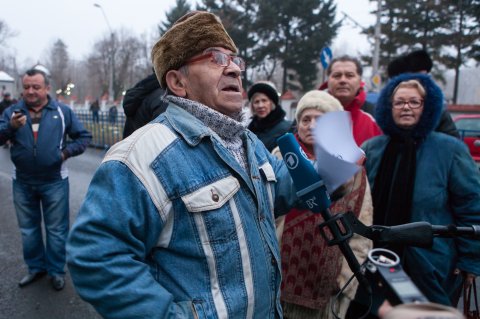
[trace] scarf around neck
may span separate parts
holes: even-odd
[[[273,127],[283,120],[284,119],[286,114],[284,110],[278,105],[275,109],[270,112],[264,119],[261,119],[256,116],[253,117],[252,121],[249,125],[248,128],[254,133],[258,133],[264,131]]]
[[[403,136],[392,136],[389,141],[383,154],[378,171],[376,176],[372,193],[373,206],[375,211],[373,223],[377,225],[382,225],[391,226],[404,224],[411,222],[411,215],[414,189],[416,166],[416,153],[419,142],[412,138],[410,134],[406,134]],[[392,246],[390,248],[402,256],[403,248]]]
[[[243,141],[243,137],[246,130],[246,125],[244,113],[242,111],[236,114],[231,118],[201,103],[187,99],[171,95],[167,95],[166,98],[197,118],[206,126],[218,135],[222,143],[235,158],[238,163],[247,171],[248,166],[245,147]]]

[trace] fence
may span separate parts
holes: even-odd
[[[115,114],[111,114],[108,112],[99,111],[97,116],[90,111],[84,110],[75,111],[75,114],[89,132],[91,132],[93,137],[90,146],[98,148],[108,149],[111,146],[122,139],[125,120],[125,116],[122,109]]]

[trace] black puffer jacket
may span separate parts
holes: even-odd
[[[277,138],[290,131],[292,124],[292,122],[285,119],[286,112],[279,106],[276,106],[270,113],[268,116],[263,119],[261,119],[256,116],[253,117],[251,122],[248,127],[264,144],[270,153],[277,145]]]
[[[123,104],[126,120],[124,128],[123,138],[127,137],[139,128],[150,122],[167,109],[168,102],[163,100],[162,98],[164,91],[160,86],[155,74],[153,73],[139,82],[131,89],[127,90]]]

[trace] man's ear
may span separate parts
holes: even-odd
[[[172,93],[179,97],[185,97],[187,96],[186,87],[186,80],[184,74],[177,70],[171,70],[167,72],[166,77],[166,82],[168,87]]]

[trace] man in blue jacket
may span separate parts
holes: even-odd
[[[157,78],[167,93],[168,109],[154,120],[111,148],[94,176],[67,243],[67,261],[77,293],[106,318],[281,318],[280,295],[280,255],[275,233],[275,217],[286,213],[297,201],[286,166],[269,153],[261,141],[247,129],[243,111],[241,74],[245,69],[245,63],[237,54],[237,48],[216,15],[196,11],[181,17],[152,48],[152,58]]]
[[[15,166],[13,178],[13,194],[18,223],[22,234],[23,254],[29,272],[18,284],[22,288],[48,273],[51,277],[53,289],[63,290],[64,282],[66,252],[65,248],[69,225],[69,188],[67,170],[64,164],[67,158],[83,153],[90,141],[92,136],[77,119],[69,107],[51,99],[48,94],[50,88],[48,79],[44,72],[34,69],[27,71],[23,77],[23,100],[5,110],[0,120],[0,146],[10,140],[12,144],[11,151],[11,158]],[[42,214],[45,226],[46,236],[45,245],[42,236]],[[67,134],[71,141],[66,141]]]

